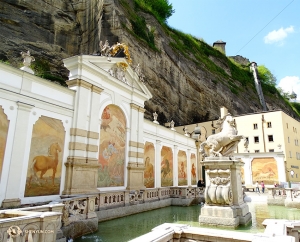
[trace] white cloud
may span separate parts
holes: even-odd
[[[276,43],[283,44],[283,40],[289,35],[287,34],[294,33],[294,27],[292,26],[289,27],[284,29],[281,27],[280,29],[276,30],[274,30],[268,33],[264,38],[264,42],[267,44],[271,44]]]
[[[300,78],[297,76],[286,76],[279,81],[278,86],[279,87],[283,89],[283,91],[291,93],[293,90],[297,95],[297,100],[299,100],[300,98]]]

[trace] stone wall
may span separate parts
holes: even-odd
[[[3,40],[0,44],[0,60],[8,61],[17,68],[21,62],[20,51],[30,50],[37,60],[49,65],[51,75],[60,76],[67,80],[68,72],[63,66],[62,60],[73,55],[84,54],[94,54],[99,52],[99,40],[109,40],[110,44],[118,42],[123,42],[129,45],[134,67],[139,63],[144,71],[146,85],[154,97],[145,103],[145,118],[150,119],[155,110],[159,115],[159,122],[164,123],[173,119],[176,125],[181,125],[215,119],[219,116],[219,106],[226,106],[233,115],[255,112],[262,109],[255,91],[248,87],[244,86],[236,80],[232,80],[239,90],[239,95],[233,94],[227,84],[228,80],[215,73],[206,69],[204,65],[196,65],[182,54],[176,52],[170,48],[170,39],[160,24],[150,14],[140,13],[145,19],[147,25],[154,28],[155,44],[159,51],[153,51],[143,41],[139,40],[124,28],[132,29],[126,10],[121,5],[121,1],[104,0],[62,1],[39,0],[33,1],[3,0],[0,12],[0,35]],[[294,116],[295,114],[280,98],[266,97],[267,107],[272,110],[279,108]],[[208,56],[213,62],[230,76],[230,67],[221,60]],[[131,0],[128,5],[133,9],[133,1]]]

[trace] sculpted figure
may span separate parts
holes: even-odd
[[[101,40],[99,45],[100,47],[101,56],[109,56],[109,53],[111,49],[109,45],[108,41],[107,39],[103,45]]]
[[[30,51],[29,50],[26,52],[21,52],[22,58],[24,59],[23,62],[24,66],[28,67],[32,64],[30,63],[36,60],[35,59],[34,57],[30,55]]]
[[[237,146],[239,142],[244,137],[241,135],[237,135],[237,131],[235,125],[235,123],[233,117],[229,114],[227,114],[224,118],[222,124],[222,130],[220,133],[214,134],[208,137],[207,140],[200,144],[200,150],[199,150],[203,157],[220,157],[225,156],[229,157],[233,156],[233,152],[235,151]]]

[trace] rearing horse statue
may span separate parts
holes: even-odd
[[[57,167],[58,163],[58,153],[61,152],[61,148],[57,142],[52,144],[51,144],[48,150],[48,156],[35,156],[33,160],[30,167],[31,174],[29,180],[29,186],[30,188],[31,184],[32,177],[35,177],[35,179],[39,185],[41,185],[38,180],[37,174],[35,173],[40,172],[40,179],[44,179],[43,176],[47,171],[47,170],[51,169],[53,170],[52,179],[52,185],[54,185],[54,181]]]
[[[219,157],[226,156],[231,157],[237,146],[239,142],[244,137],[241,135],[237,135],[237,131],[235,125],[235,123],[233,117],[229,114],[227,114],[223,120],[222,125],[222,130],[220,133],[214,134],[208,137],[207,140],[201,143],[200,146],[199,152],[205,157]]]

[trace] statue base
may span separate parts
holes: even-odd
[[[199,223],[205,225],[236,228],[240,225],[247,225],[253,220],[247,204],[243,201],[243,192],[241,180],[241,167],[245,164],[239,159],[232,160],[228,157],[207,157],[201,164],[205,166],[206,180],[207,181],[205,193],[205,204],[201,209],[201,213],[199,217]]]

